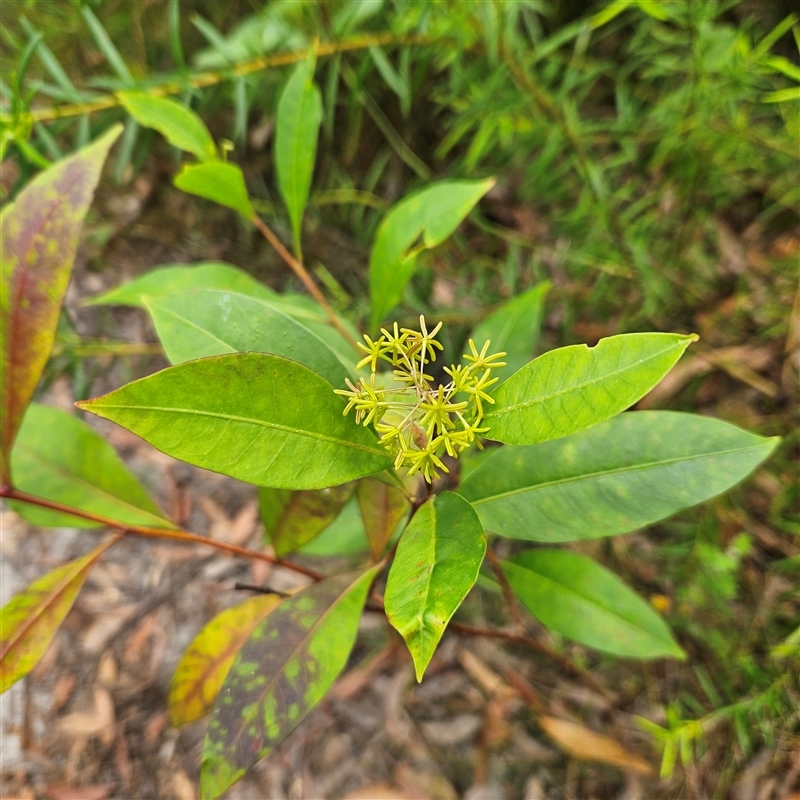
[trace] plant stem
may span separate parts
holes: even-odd
[[[107,517],[43,498],[9,487],[3,487],[0,491],[0,497],[27,503],[96,522],[124,532],[152,538],[158,538],[209,546],[233,555],[263,561],[286,568],[304,575],[315,581],[321,580],[323,576],[314,571],[293,563],[284,561],[266,552],[251,550],[179,529],[162,528],[128,524]]]
[[[172,80],[152,86],[142,86],[141,90],[153,96],[162,97],[178,94],[189,88],[202,88],[219,84],[234,77],[239,77],[274,67],[284,66],[304,60],[307,55],[307,49],[264,56],[249,60],[228,69],[201,72],[180,80]],[[375,34],[354,37],[337,42],[319,44],[317,51],[318,58],[344,52],[360,50],[376,46],[413,45],[434,44],[437,40],[431,37],[412,35],[397,35],[391,32],[383,32]],[[32,121],[44,122],[69,117],[87,114],[121,106],[118,94],[109,94],[87,102],[52,106],[32,110],[29,116]],[[9,115],[2,114],[3,121],[8,121]]]
[[[356,342],[348,330],[344,327],[334,311],[302,263],[290,253],[273,231],[259,216],[254,214],[251,218],[252,222],[302,282],[309,292],[324,310],[331,323],[354,348],[358,350]]]
[[[516,628],[522,633],[525,629],[525,625],[517,604],[513,591],[503,570],[500,561],[489,544],[486,551],[486,557],[489,562],[491,568],[500,583],[504,599],[514,620]]]

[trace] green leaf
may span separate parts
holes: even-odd
[[[543,281],[521,295],[505,303],[477,326],[471,336],[479,350],[488,339],[491,343],[490,352],[507,352],[502,360],[506,362],[506,366],[492,369],[492,376],[504,381],[520,369],[532,359],[537,343],[540,331],[545,298],[552,285],[550,281]]]
[[[345,375],[353,371],[353,349],[340,333],[332,327],[325,313],[316,302],[305,296],[291,293],[279,294],[257,281],[242,269],[220,262],[202,262],[192,266],[169,265],[157,268],[117,288],[86,301],[86,305],[120,304],[145,308],[144,297],[159,298],[195,289],[230,291],[267,302],[300,323],[325,342],[326,348],[334,353],[345,369],[339,369],[339,374]],[[349,322],[340,317],[340,322],[352,330],[353,337],[358,339],[358,334]]]
[[[168,701],[170,721],[176,727],[192,722],[210,712],[219,691],[239,650],[249,637],[254,628],[282,602],[281,598],[275,595],[257,595],[223,611],[206,624],[184,652],[172,679]]]
[[[280,296],[258,281],[242,269],[223,262],[208,261],[189,266],[177,265],[166,265],[155,268],[128,282],[85,301],[85,305],[124,305],[145,308],[144,297],[159,298],[193,289],[212,289],[232,291],[272,302]]]
[[[375,329],[388,312],[401,301],[405,288],[415,269],[417,255],[421,250],[433,248],[447,239],[480,199],[495,183],[494,179],[480,180],[450,180],[433,183],[403,199],[389,211],[378,229],[370,260],[369,273],[371,304],[371,327]]]
[[[393,460],[368,430],[342,414],[346,403],[334,394],[330,384],[303,365],[278,356],[255,353],[246,353],[212,357],[178,365],[133,382],[105,396],[77,404],[81,408],[111,420],[141,436],[163,452],[193,464],[258,485],[294,489],[314,489],[337,485],[387,468]]]
[[[305,365],[336,387],[343,386],[345,376],[353,373],[352,358],[348,370],[325,340],[269,302],[232,292],[216,290],[194,290],[156,299],[145,299],[146,304],[167,357],[174,364],[213,355],[241,352],[260,352],[284,356]]]
[[[297,550],[315,538],[333,522],[352,495],[355,487],[351,482],[345,485],[314,491],[293,491],[282,489],[262,488],[259,492],[261,514],[267,536],[273,547],[277,556],[283,557]]]
[[[0,483],[9,483],[8,457],[25,410],[31,399],[53,344],[60,308],[67,288],[84,218],[91,203],[108,151],[121,132],[121,126],[114,126],[94,143],[42,172],[31,180],[12,203],[5,206],[0,213],[0,429]]]
[[[201,778],[201,798],[213,800],[244,775],[247,769],[292,731],[321,700],[344,667],[355,641],[360,617],[370,587],[381,565],[368,570],[337,575],[310,586],[285,601],[257,626],[235,659],[216,702],[204,744]]]
[[[171,144],[194,155],[201,161],[212,161],[218,159],[215,143],[202,119],[190,108],[170,98],[152,96],[142,92],[120,92],[117,96],[125,109],[142,126],[156,129]]]
[[[120,537],[113,537],[86,555],[61,566],[44,575],[18,594],[0,610],[0,693],[4,692],[17,681],[29,673],[46,653],[58,629],[71,608],[78,593],[91,569],[99,558]]]
[[[241,168],[232,162],[210,161],[198,164],[184,165],[181,171],[174,179],[175,186],[185,192],[199,196],[235,210],[250,220],[255,213],[249,198]]]
[[[607,536],[632,531],[720,494],[743,479],[775,449],[779,439],[759,437],[720,420],[679,412],[645,411],[624,413],[594,428],[568,438],[531,446],[502,448],[484,461],[462,484],[458,490],[474,505],[486,529],[507,537],[548,542],[556,542]]]
[[[316,54],[310,50],[307,59],[296,66],[283,91],[278,105],[275,138],[275,162],[280,193],[287,207],[292,227],[295,253],[300,257],[301,252],[300,241],[303,214],[308,200],[314,169],[319,131],[323,113],[321,94],[313,80],[316,62]]]
[[[595,347],[576,345],[550,351],[532,361],[499,386],[493,394],[495,404],[488,408],[484,421],[489,428],[488,438],[510,444],[532,444],[566,436],[594,425],[628,408],[650,391],[671,369],[691,342],[698,337],[664,333],[635,333],[602,338]]]
[[[388,578],[385,596],[385,607],[388,620],[403,636],[414,661],[417,680],[421,680],[449,621],[475,582],[486,551],[486,537],[478,516],[468,502],[453,492],[444,492],[420,507],[403,533]]]
[[[163,515],[136,478],[130,472],[110,444],[87,424],[73,415],[54,407],[32,404],[27,411],[11,456],[16,488],[34,495],[128,524],[167,528],[175,527]],[[72,527],[87,528],[102,527],[99,523],[25,503],[12,501],[13,508],[35,525],[46,527]]]
[[[686,655],[672,636],[666,623],[651,606],[609,571],[586,556],[564,550],[550,549],[536,549],[524,553],[509,562],[503,562],[502,567],[514,592],[528,609],[543,625],[573,640],[619,656],[647,659],[669,656],[683,659]]]
[[[378,560],[383,556],[386,547],[409,510],[410,505],[405,493],[398,488],[376,477],[366,477],[358,482],[356,492],[360,510],[373,559]]]

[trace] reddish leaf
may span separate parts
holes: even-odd
[[[283,557],[295,551],[315,538],[334,521],[353,492],[354,488],[353,482],[319,490],[302,490],[296,491],[280,489],[262,488],[259,493],[262,519],[267,533],[277,555]]]
[[[94,143],[36,176],[0,214],[0,414],[3,422],[0,442],[0,483],[10,484],[8,457],[25,409],[30,401],[52,346],[60,308],[66,291],[84,219],[92,200],[107,153],[121,131],[121,126],[115,126]]]
[[[403,491],[377,478],[367,477],[358,482],[357,497],[372,555],[375,560],[380,559],[384,553],[386,546],[409,508],[409,503]]]

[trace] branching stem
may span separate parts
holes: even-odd
[[[315,581],[321,580],[323,576],[316,572],[299,565],[279,559],[269,553],[252,550],[179,529],[161,528],[128,524],[94,513],[26,493],[11,487],[3,487],[0,491],[0,497],[23,502],[96,522],[127,533],[153,538],[167,539],[192,544],[205,545],[238,556],[263,561],[286,568],[304,575]]]

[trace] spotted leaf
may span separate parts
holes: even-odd
[[[67,288],[84,218],[92,201],[101,170],[109,149],[121,132],[121,126],[114,126],[97,141],[39,174],[26,186],[15,200],[0,212],[0,426],[0,482],[9,483],[9,454],[26,407],[31,399],[52,346],[61,305]]]
[[[201,778],[201,798],[213,800],[244,775],[247,769],[292,731],[324,696],[345,665],[356,638],[360,616],[371,584],[381,565],[369,570],[340,574],[317,583],[286,600],[256,627],[236,657],[216,701],[204,744]]]
[[[249,637],[254,627],[281,603],[281,598],[275,595],[257,595],[223,611],[206,624],[185,651],[173,677],[168,700],[170,719],[173,725],[178,726],[188,723],[210,712],[218,693],[239,649]]]

